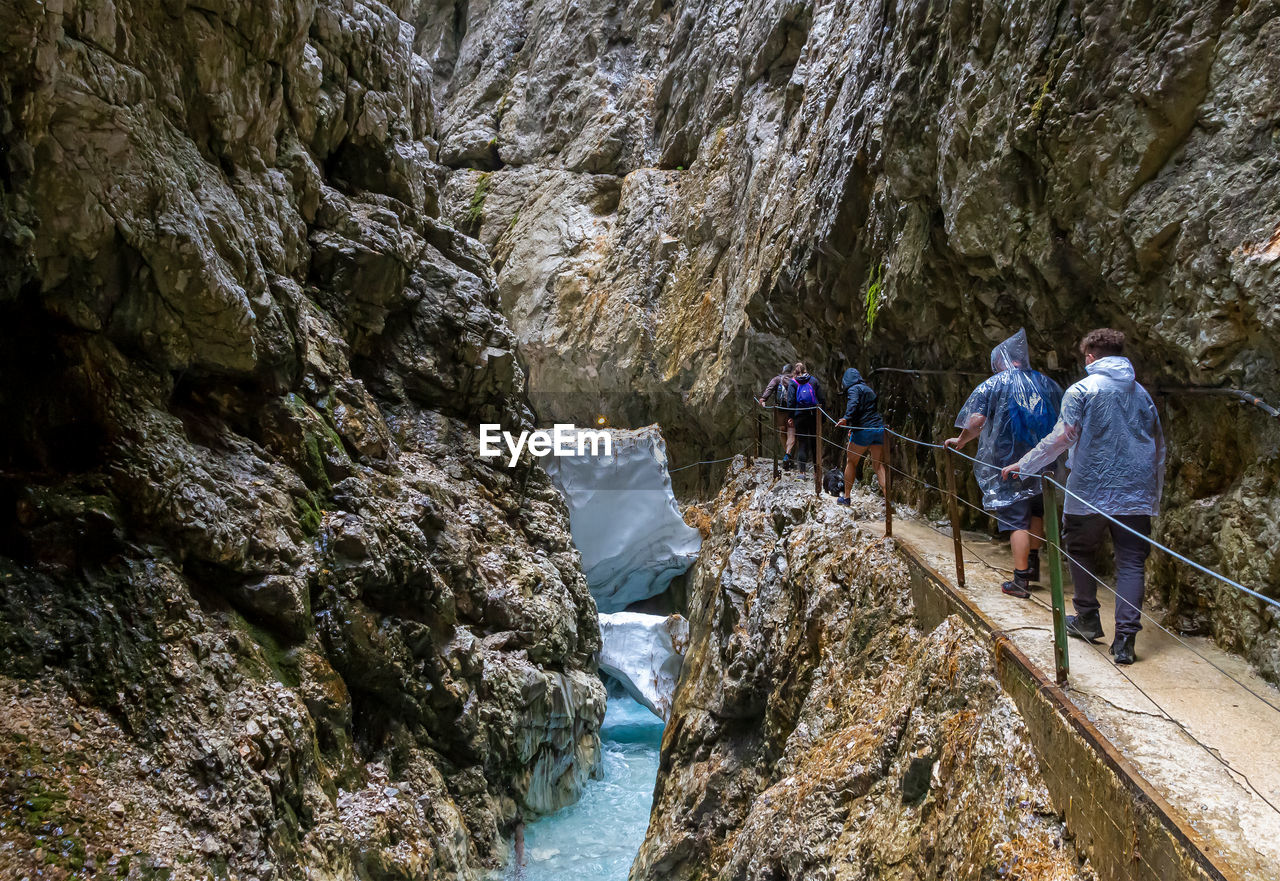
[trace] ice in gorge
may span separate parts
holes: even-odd
[[[545,468],[565,498],[569,510],[571,535],[582,557],[582,567],[600,613],[621,612],[631,603],[663,593],[673,578],[687,570],[697,557],[701,540],[697,530],[685,524],[676,504],[668,472],[665,443],[656,424],[637,430],[612,430],[612,455],[546,457]]]
[[[602,638],[602,648],[599,659],[600,669],[619,681],[630,695],[665,721],[669,718],[689,631],[687,620],[679,615],[664,616],[630,612],[603,613],[599,616]]]

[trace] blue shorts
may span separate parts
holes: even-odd
[[[884,433],[884,428],[865,428],[863,429],[850,429],[848,436],[847,443],[862,447],[868,447],[883,443]]]
[[[1044,517],[1043,495],[1037,495],[1031,498],[1019,500],[1008,506],[995,509],[988,512],[997,520],[999,531],[1005,533],[1020,530],[1029,530],[1032,517]]]

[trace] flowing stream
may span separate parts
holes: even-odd
[[[625,881],[646,832],[658,767],[663,722],[631,697],[610,691],[602,732],[603,778],[589,782],[578,803],[526,825],[524,841],[524,865],[518,867],[513,859],[503,878],[515,881]]]

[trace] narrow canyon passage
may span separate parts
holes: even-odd
[[[1035,362],[1064,387],[1087,371],[1081,338],[1098,328],[1123,333],[1135,383],[1151,391],[1167,443],[1155,537],[1255,592],[1231,591],[1205,572],[1153,557],[1146,584],[1159,627],[1211,643],[1269,685],[1280,678],[1280,275],[1280,0],[3,0],[0,4],[0,879],[70,881],[472,881],[510,877],[647,881],[985,881],[1006,877],[1130,881],[1140,867],[1183,881],[1237,881],[1191,847],[1213,831],[1242,851],[1266,824],[1205,824],[1194,809],[1168,863],[1116,835],[1109,863],[1090,853],[1071,801],[1049,796],[1059,757],[1027,745],[1043,725],[1011,697],[1006,653],[957,611],[924,623],[901,548],[848,522],[875,518],[877,498],[858,489],[850,506],[816,503],[810,482],[745,469],[733,458],[770,430],[757,398],[787,366],[805,363],[834,410],[848,368],[872,380],[889,428],[940,444],[996,344],[1022,328]],[[603,465],[566,456],[488,456],[487,432],[520,436],[566,424],[599,428],[619,443]],[[1128,792],[1103,819],[1124,833],[1151,827],[1158,800],[1114,760],[1093,782]],[[938,451],[923,445],[893,463],[911,477],[926,477]],[[931,489],[910,497],[930,527],[947,519]],[[975,505],[983,494],[966,474],[957,495]],[[1245,762],[1215,771],[1244,787]],[[1253,848],[1266,881],[1272,850]],[[978,511],[954,529],[987,527]]]
[[[660,718],[616,687],[610,694],[606,713],[600,732],[602,744],[602,765],[600,777],[586,784],[579,802],[524,826],[522,856],[517,850],[501,877],[510,881],[625,881],[646,833],[658,770],[658,757],[663,725]]]

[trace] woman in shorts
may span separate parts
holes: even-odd
[[[887,483],[886,470],[883,457],[885,426],[877,406],[877,394],[865,382],[857,369],[849,368],[844,373],[842,388],[846,396],[846,410],[844,415],[837,423],[837,428],[847,428],[846,445],[847,454],[844,475],[845,494],[837,498],[837,504],[850,505],[849,495],[860,461],[864,455],[869,457],[882,493]]]

